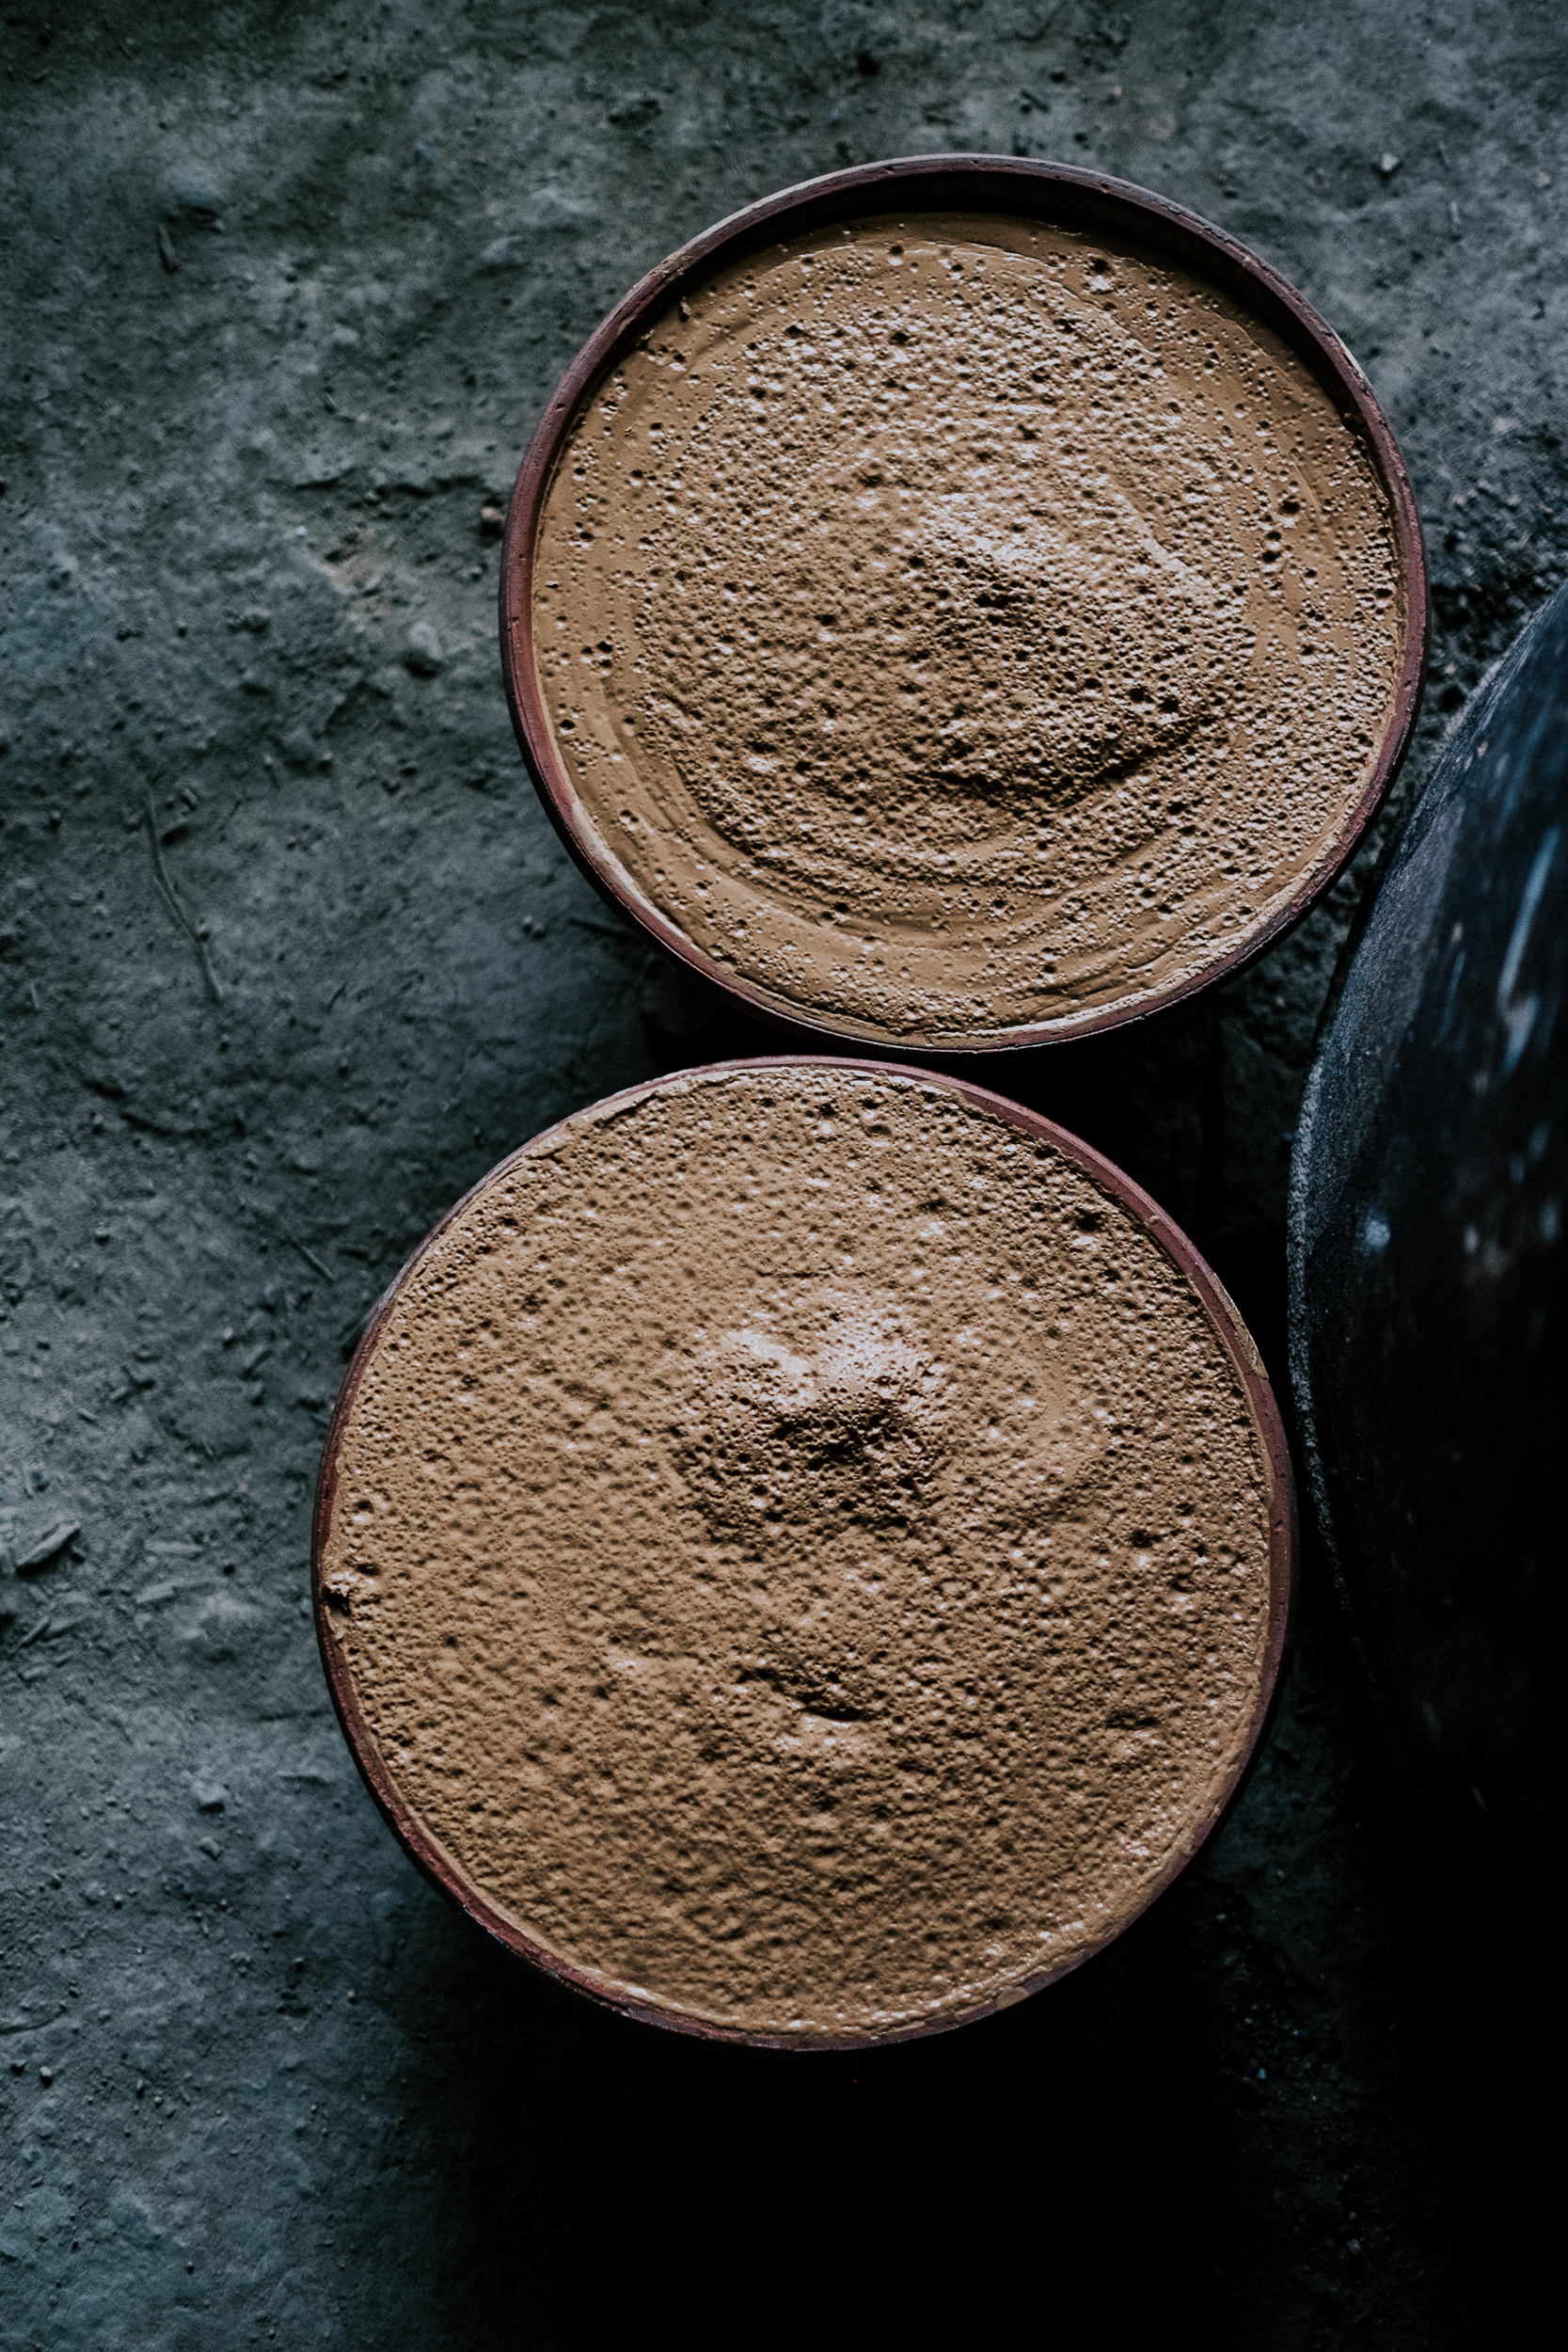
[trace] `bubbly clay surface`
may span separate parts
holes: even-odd
[[[1366,444],[1283,342],[1216,286],[1171,261],[1014,218],[920,216],[853,223],[735,262],[669,311],[600,384],[571,428],[545,502],[534,565],[533,632],[540,691],[585,824],[626,887],[737,980],[851,1033],[931,1043],[1087,1021],[1164,993],[1249,941],[1336,857],[1395,710],[1405,613],[1389,504]]]
[[[1102,1940],[1132,1915],[1230,1787],[1259,1693],[1268,1620],[1270,1469],[1239,1375],[1196,1292],[1149,1234],[1074,1161],[928,1078],[824,1066],[688,1074],[566,1121],[498,1170],[416,1261],[380,1327],[345,1420],[321,1558],[325,1613],[372,1743],[404,1804],[472,1887],[541,1947],[625,1996],[728,2027],[808,2039],[895,2031],[1010,1993]]]

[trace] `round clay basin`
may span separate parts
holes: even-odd
[[[1114,1941],[1184,1868],[1234,1801],[1272,1711],[1291,1604],[1294,1514],[1289,1459],[1268,1378],[1227,1297],[1187,1240],[1125,1174],[1046,1120],[955,1079],[871,1061],[789,1057],[710,1066],[629,1090],[560,1123],[502,1163],[429,1235],[380,1303],[345,1380],[326,1442],[314,1520],[314,1592],[322,1656],[343,1731],[375,1803],[418,1867],[513,1954],[619,2012],[706,2037],[812,2051],[877,2044],[951,2027],[1029,1996]]]
[[[1420,527],[1394,434],[1351,355],[1301,296],[1232,238],[1149,193],[1085,172],[990,155],[868,165],[768,199],[695,240],[635,286],[589,340],[550,402],[517,476],[502,554],[502,662],[519,745],[553,822],[594,886],[663,953],[799,1041],[944,1057],[1063,1042],[1148,1015],[1236,971],[1279,938],[1333,883],[1363,837],[1410,740],[1428,642]]]

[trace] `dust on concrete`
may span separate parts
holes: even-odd
[[[9,1853],[0,1910],[0,2276],[19,2344],[600,2342],[631,2281],[680,2267],[679,2308],[699,2338],[734,2320],[725,2247],[756,2270],[842,2210],[881,2250],[859,2288],[868,2312],[961,2285],[972,2325],[1049,2249],[1056,2274],[1107,2259],[1106,2180],[1143,2252],[1122,2298],[1219,2344],[1469,2344],[1503,2309],[1488,2235],[1511,2176],[1468,2143],[1476,2085],[1521,2066],[1505,2024],[1481,2025],[1380,1765],[1363,1753],[1332,1628],[1311,1610],[1285,1717],[1213,1859],[1105,1961],[996,2026],[825,2082],[618,2032],[515,1976],[413,1876],[354,1781],[325,1701],[305,1603],[308,1503],[324,1418],[356,1327],[415,1238],[504,1150],[566,1110],[663,1066],[756,1041],[659,977],[567,866],[516,765],[494,652],[495,509],[557,373],[610,300],[663,252],[756,194],[878,153],[990,148],[1103,166],[1220,220],[1307,289],[1368,369],[1413,462],[1436,579],[1434,668],[1407,795],[1450,707],[1563,575],[1563,33],[1552,9],[1024,5],[622,9],[196,7],[9,11],[0,31],[7,237],[0,792],[0,1533],[16,1567],[0,1585],[0,1811]],[[1209,1246],[1277,1368],[1288,1135],[1354,879],[1253,974],[1172,1021],[999,1075],[1127,1166]],[[975,2168],[1024,2102],[1059,2119],[1024,2168]]]

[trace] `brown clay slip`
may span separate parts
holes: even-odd
[[[928,1073],[804,1058],[689,1072],[611,1100],[551,1130],[495,1170],[431,1237],[385,1300],[343,1391],[328,1446],[317,1515],[317,1599],[328,1677],[361,1769],[416,1859],[511,1947],[617,2008],[704,2033],[816,2049],[906,2037],[1003,2006],[1071,1968],[1119,1932],[1180,1870],[1220,1817],[1259,1739],[1277,1674],[1292,1571],[1290,1470],[1266,1378],[1222,1291],[1160,1211],[1094,1152],[1017,1106]]]

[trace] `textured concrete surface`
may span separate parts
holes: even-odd
[[[1017,2308],[1049,2325],[1090,2296],[1101,2338],[1133,2325],[1227,2347],[1507,2342],[1539,2219],[1517,2156],[1537,2059],[1517,1937],[1498,1954],[1426,1856],[1358,1715],[1333,1620],[1313,1591],[1285,1715],[1221,1844],[1114,1954],[995,2026],[863,2063],[762,2064],[612,2026],[513,1973],[404,1865],[355,1780],[326,1706],[306,1605],[308,1502],[324,1416],[356,1325],[409,1245],[501,1151],[568,1109],[653,1069],[762,1041],[671,995],[565,864],[517,767],[498,683],[488,524],[555,373],[608,303],[663,251],[758,192],[875,153],[970,146],[1093,160],[1220,218],[1306,287],[1358,352],[1405,438],[1431,532],[1439,633],[1413,790],[1443,718],[1563,573],[1563,32],[1550,6],[1093,6],[1091,0],[584,10],[119,5],[12,8],[0,24],[6,247],[0,836],[0,2344],[19,2345],[593,2345],[653,2317],[696,2342],[985,2328]],[[1252,976],[1171,1024],[1005,1076],[1127,1165],[1209,1245],[1278,1369],[1287,1138],[1353,882]]]

